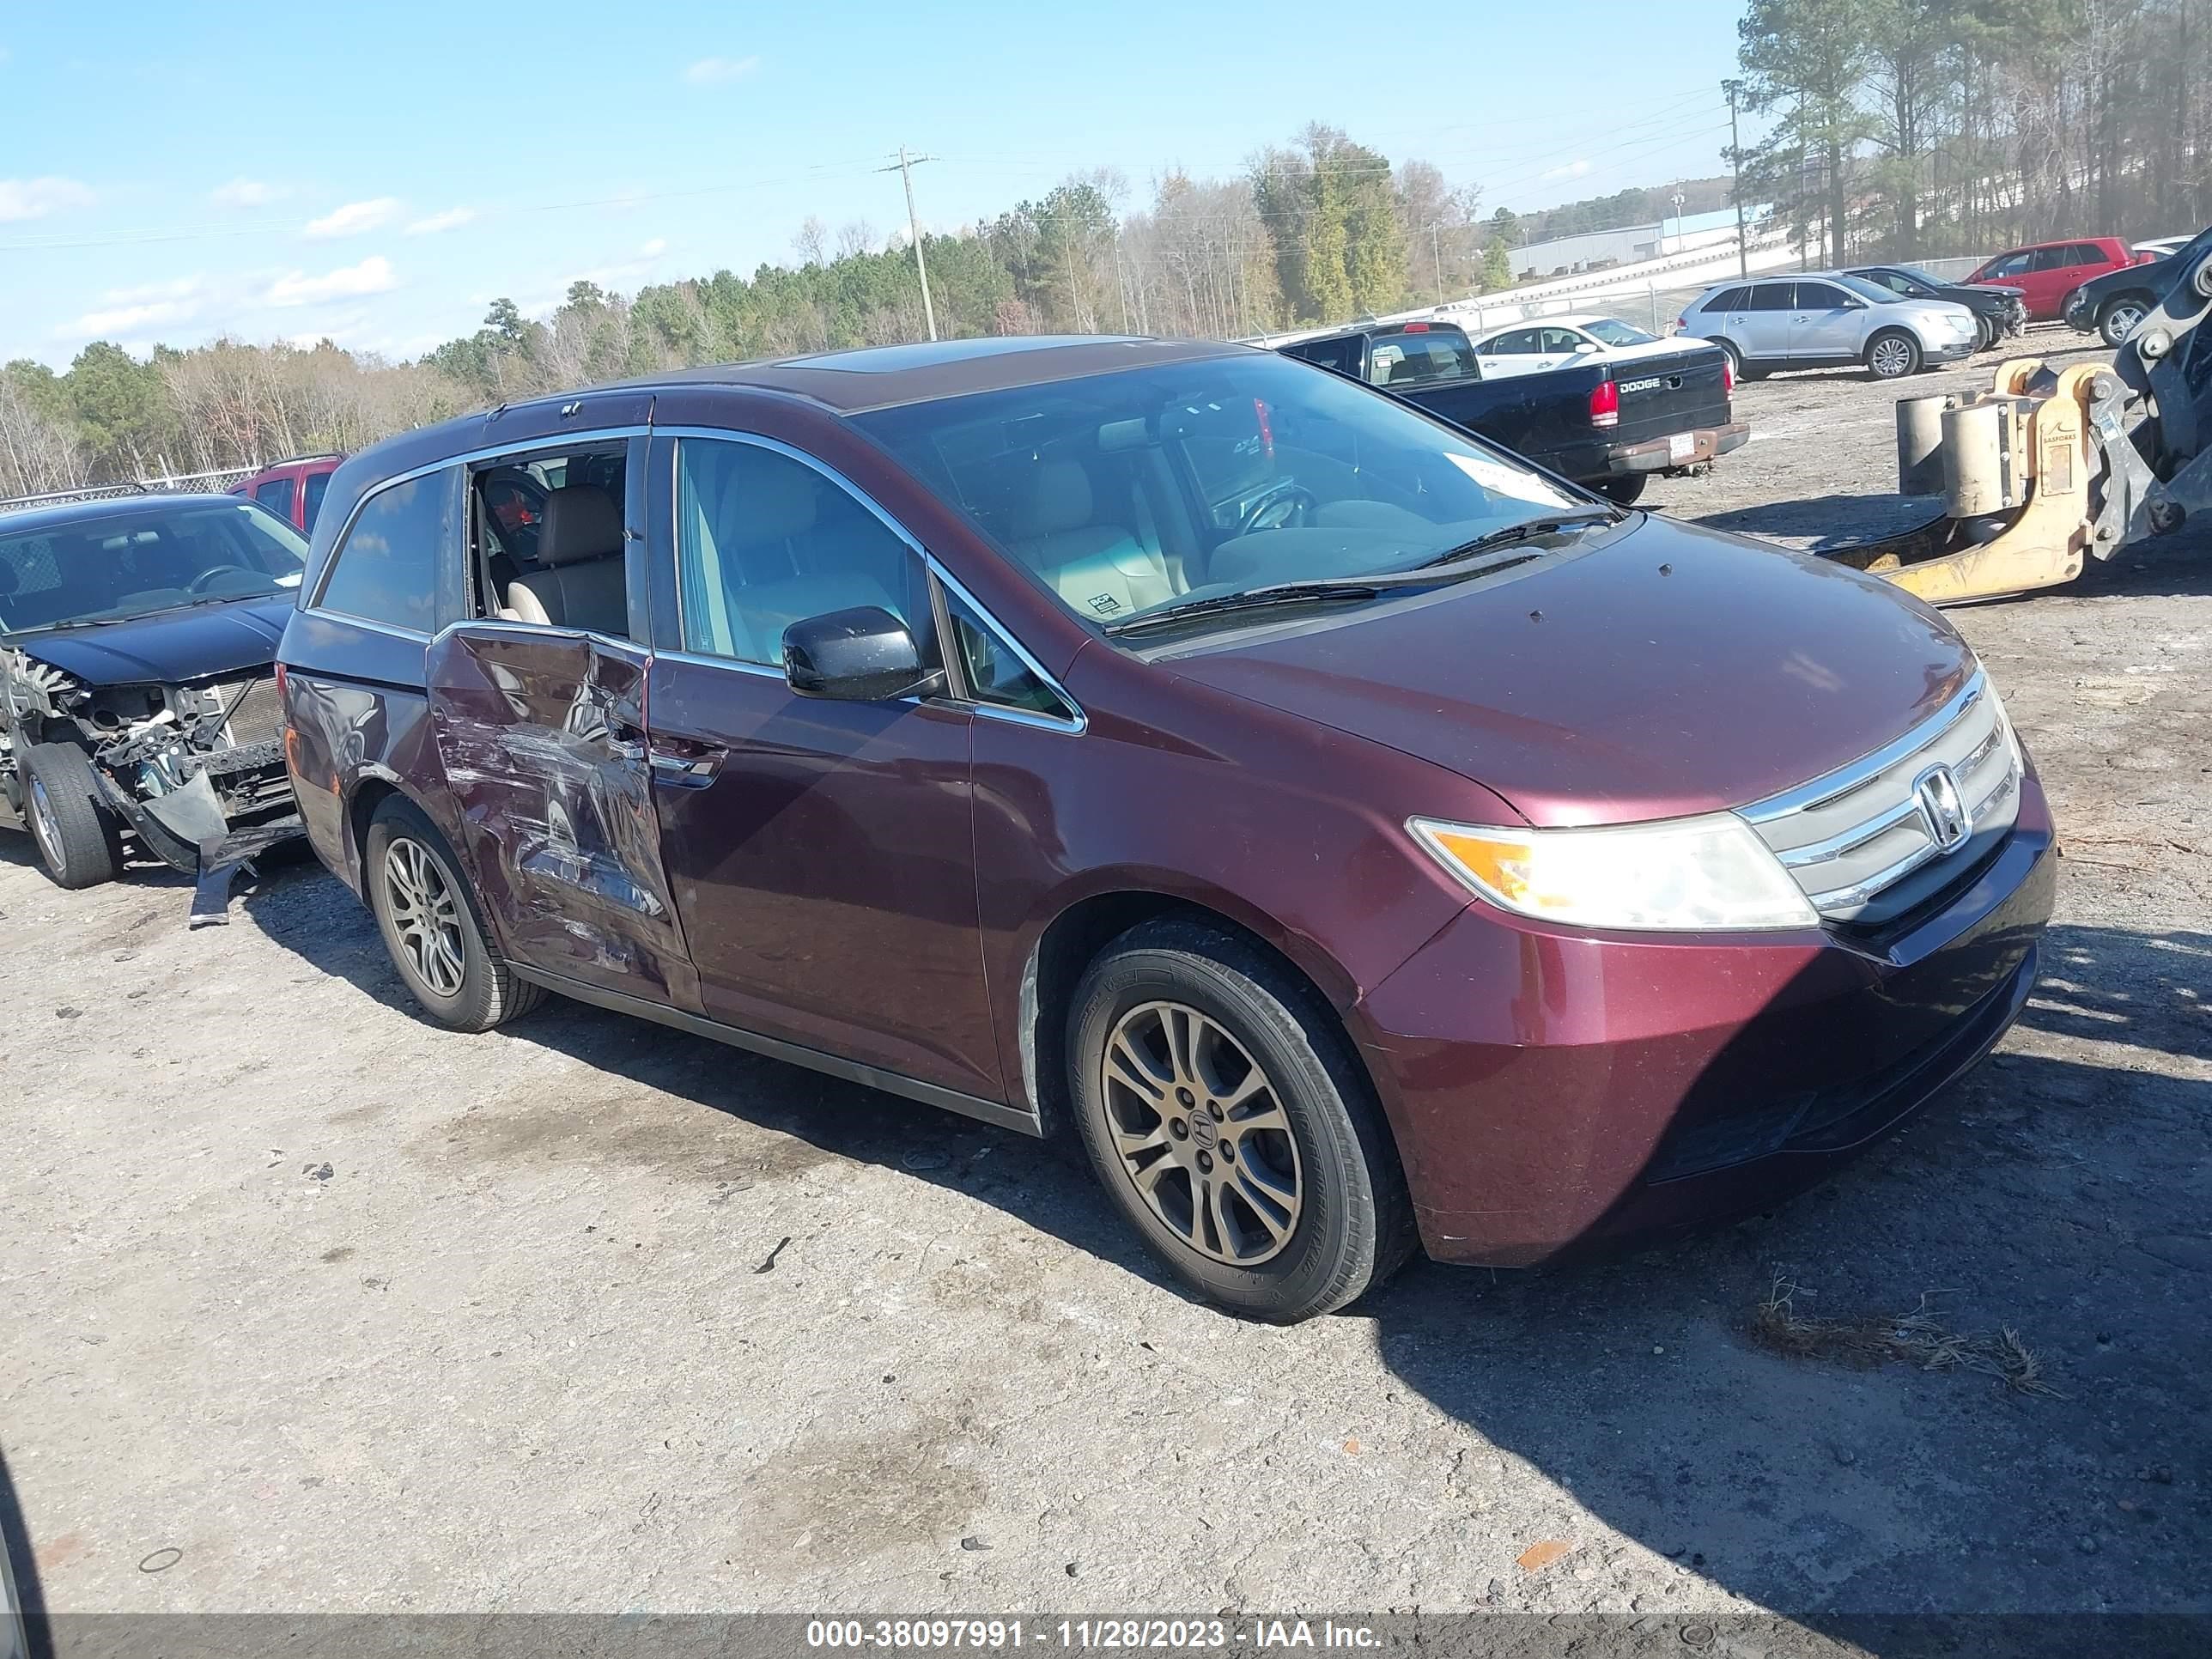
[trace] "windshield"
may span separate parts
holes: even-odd
[[[19,633],[64,625],[114,621],[202,601],[269,596],[299,586],[307,545],[292,529],[258,506],[242,502],[204,502],[187,506],[155,507],[75,520],[10,537],[0,520],[0,632]]]
[[[1607,346],[1619,348],[1656,343],[1656,337],[1618,319],[1600,319],[1579,325],[1582,331]]]
[[[1906,277],[1929,289],[1939,289],[1948,285],[1944,280],[1928,272],[1923,269],[1908,265],[1902,265],[1893,268]]]
[[[874,411],[856,421],[1086,621],[1113,626],[1170,605],[1283,583],[1358,578],[1412,568],[1509,526],[1593,505],[1510,458],[1335,374],[1274,354],[1255,351],[1195,362],[1169,364]]]
[[[1906,298],[1892,289],[1862,277],[1845,275],[1826,279],[1843,287],[1858,296],[1876,303],[1896,303]]]

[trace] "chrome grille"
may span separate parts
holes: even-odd
[[[2000,701],[1979,670],[1943,709],[1893,743],[1852,764],[1741,811],[1824,918],[1878,926],[1932,897],[1977,862],[2012,828],[2018,813],[2021,756]]]
[[[238,747],[274,741],[281,736],[282,708],[274,675],[220,682],[210,689],[227,712],[230,742]]]

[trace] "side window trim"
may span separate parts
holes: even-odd
[[[478,463],[520,453],[546,450],[550,445],[580,438],[588,442],[650,436],[653,428],[641,425],[592,430],[564,440],[513,441],[447,456],[381,479],[355,500],[333,541],[312,599],[303,600],[301,609],[335,621],[376,629],[402,637],[428,641],[435,635],[322,609],[322,597],[362,514],[370,501],[390,489],[453,468],[465,474]]]
[[[961,599],[1000,641],[1074,714],[1071,720],[962,698],[961,706],[978,714],[1045,726],[1052,729],[1079,732],[1087,729],[1087,719],[1079,703],[1011,633],[905,526],[877,501],[835,467],[805,451],[768,435],[726,428],[656,425],[653,436],[678,441],[670,450],[671,465],[675,465],[682,440],[729,441],[751,445],[784,456],[811,469],[869,512],[918,559],[929,576]],[[719,665],[781,679],[782,671],[774,666],[678,648],[656,653],[684,660]],[[672,557],[678,534],[672,490],[666,512],[670,552]]]
[[[1039,682],[1070,712],[1065,717],[978,699],[966,685],[966,667],[953,650],[945,653],[949,671],[957,675],[963,694],[956,699],[979,714],[1079,735],[1087,731],[1087,716],[1080,705],[1015,637],[1008,629],[936,559],[925,551],[922,557],[937,586],[959,600],[1000,643],[1005,646]],[[948,616],[940,619],[939,627],[950,635]]]

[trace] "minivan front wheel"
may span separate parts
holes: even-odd
[[[1918,371],[1923,356],[1917,342],[1911,334],[1897,330],[1887,330],[1876,335],[1868,347],[1866,363],[1874,379],[1892,380],[1907,377]]]
[[[1088,1158],[1115,1203],[1176,1274],[1204,1297],[1246,1316],[1290,1323],[1337,1309],[1389,1277],[1411,1252],[1413,1237],[1403,1179],[1369,1083],[1324,1006],[1291,974],[1254,945],[1198,921],[1168,919],[1139,926],[1115,943],[1088,969],[1071,1000],[1068,1048],[1071,1096]]]
[[[423,1010],[438,1023],[464,1031],[485,1031],[537,1005],[544,992],[516,976],[487,930],[458,862],[442,836],[415,804],[395,793],[379,804],[371,817],[365,849],[365,875],[370,904],[396,969]]]

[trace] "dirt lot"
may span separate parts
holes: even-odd
[[[283,872],[220,929],[187,933],[182,886],[157,878],[70,896],[44,882],[21,838],[0,840],[9,1133],[0,1157],[0,1431],[56,1610],[1504,1608],[1656,1613],[1767,1608],[1820,1631],[1869,1611],[2212,1611],[2212,533],[2128,557],[2093,587],[1957,613],[2006,695],[2055,798],[2069,854],[2043,988],[1996,1060],[1847,1176],[1769,1218],[1611,1265],[1514,1276],[1417,1267],[1364,1306],[1293,1331],[1242,1326],[1186,1301],[1144,1261],[1086,1180],[1024,1140],[639,1023],[557,1002],[501,1035],[459,1037],[415,1018],[362,910],[313,866]],[[1802,544],[1884,527],[1893,392],[1841,374],[1794,376],[1742,391],[1759,440],[1709,478],[1656,488],[1647,505]],[[2019,1392],[1984,1370],[1785,1357],[1760,1344],[1753,1315],[1780,1278],[1801,1316],[1934,1314],[1948,1331],[2018,1334],[2050,1392]],[[1994,358],[1915,389],[1981,380]]]

